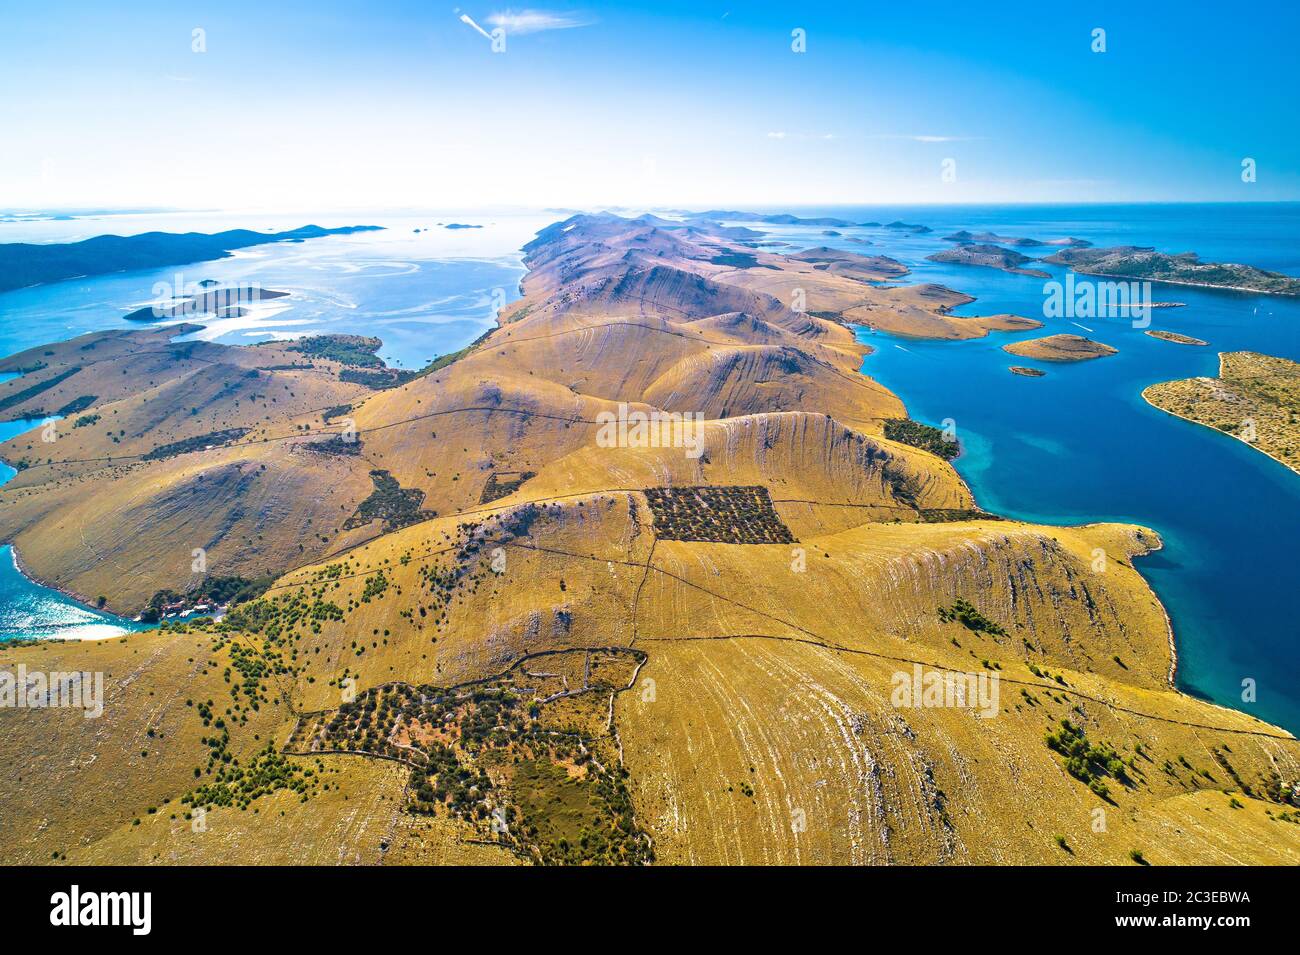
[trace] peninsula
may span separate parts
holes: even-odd
[[[224,618],[187,620],[115,641],[0,646],[0,666],[105,674],[103,718],[52,709],[40,719],[0,707],[0,839],[6,862],[464,864],[1130,864],[1135,851],[1154,863],[1300,862],[1290,797],[1300,771],[1294,737],[1247,714],[1211,705],[1174,688],[1166,614],[1132,560],[1162,546],[1156,532],[1134,524],[1036,525],[984,512],[949,461],[962,447],[946,423],[911,420],[901,398],[865,374],[855,325],[949,340],[1026,327],[1027,318],[952,316],[969,297],[938,285],[898,286],[893,260],[817,250],[791,257],[760,250],[699,220],[669,224],[604,215],[575,215],[542,229],[524,248],[527,275],[487,337],[414,373],[384,367],[373,338],[326,336],[240,347],[172,339],[182,330],[142,326],[53,343],[0,362],[0,410],[11,419],[78,403],[50,443],[31,433],[0,444],[0,457],[22,468],[0,491],[0,532],[33,577],[130,614],[228,598]],[[922,705],[921,687],[961,680],[963,705]],[[203,810],[208,833],[196,836],[185,816]]]
[[[1142,392],[1144,399],[1157,408],[1244,441],[1300,474],[1300,364],[1282,358],[1244,351],[1221,353],[1218,378],[1200,377],[1153,384]]]
[[[380,226],[353,226],[330,228],[308,225],[297,229],[276,233],[261,233],[249,230],[230,230],[213,234],[152,232],[129,236],[106,235],[71,243],[32,244],[28,243],[0,243],[0,292],[73,278],[194,263],[228,257],[232,251],[263,244],[379,230]]]

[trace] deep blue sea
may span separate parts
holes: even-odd
[[[1107,520],[1141,523],[1160,532],[1166,548],[1137,562],[1171,615],[1179,657],[1178,680],[1182,689],[1300,732],[1300,618],[1295,611],[1300,575],[1295,546],[1300,527],[1300,476],[1234,438],[1168,415],[1148,405],[1139,395],[1152,382],[1217,374],[1219,351],[1250,350],[1300,361],[1300,300],[1154,284],[1154,300],[1186,303],[1186,307],[1151,310],[1151,328],[1185,333],[1208,342],[1210,347],[1190,347],[1152,339],[1123,318],[1101,320],[1044,318],[1044,281],[987,268],[926,262],[925,255],[952,245],[941,238],[961,228],[1043,240],[1075,235],[1101,246],[1124,244],[1197,252],[1205,261],[1238,262],[1300,276],[1300,204],[857,208],[790,210],[796,214],[925,224],[933,233],[896,235],[880,229],[837,229],[843,236],[826,236],[821,228],[768,227],[777,239],[800,245],[827,245],[896,257],[914,270],[904,281],[935,281],[977,297],[957,314],[1014,313],[1044,321],[1046,328],[961,342],[917,342],[860,329],[859,338],[875,347],[862,369],[902,397],[912,417],[935,424],[953,418],[965,453],[954,462],[983,507],[1007,516],[1059,525]],[[1065,364],[1025,361],[1000,350],[1009,341],[1067,331],[1118,347],[1120,354],[1095,361]],[[1009,374],[1010,364],[1042,367],[1048,376],[1035,379]],[[1255,680],[1257,702],[1243,702],[1243,680]],[[1033,264],[1061,280],[1062,267]],[[1027,248],[1021,251],[1037,258],[1055,250]],[[870,246],[847,242],[849,237],[867,238]]]
[[[896,257],[914,270],[906,281],[937,281],[977,297],[961,314],[1012,312],[1046,321],[1046,329],[961,342],[916,342],[862,330],[861,337],[875,348],[862,368],[901,396],[913,417],[933,423],[953,418],[965,451],[955,464],[984,508],[1009,516],[1059,525],[1112,519],[1145,524],[1163,535],[1165,549],[1138,562],[1171,615],[1179,654],[1178,680],[1185,690],[1300,732],[1300,628],[1292,599],[1300,582],[1292,544],[1300,528],[1300,477],[1239,441],[1164,414],[1143,402],[1139,392],[1152,382],[1217,373],[1217,352],[1244,349],[1300,360],[1300,300],[1155,285],[1155,300],[1185,302],[1187,307],[1153,310],[1151,328],[1182,332],[1210,342],[1206,349],[1153,340],[1125,319],[1044,319],[1044,281],[985,268],[925,262],[925,255],[950,246],[942,237],[958,229],[1046,239],[1075,236],[1100,245],[1146,245],[1300,275],[1300,204],[1206,205],[786,208],[767,211],[929,225],[934,231],[920,236],[871,228],[843,228],[756,226],[790,249],[826,245]],[[201,334],[234,343],[327,330],[379,335],[388,360],[412,367],[469,342],[491,324],[494,289],[513,299],[522,271],[518,249],[539,227],[563,215],[457,218],[484,229],[449,231],[436,226],[447,217],[349,214],[326,216],[149,216],[0,225],[0,241],[64,241],[110,232],[293,228],[313,221],[320,225],[375,224],[390,226],[385,232],[254,248],[234,258],[181,269],[187,280],[253,281],[294,294]],[[0,294],[0,355],[97,328],[125,327],[121,314],[152,300],[151,288],[178,270],[110,276]],[[1079,333],[1119,348],[1119,355],[1079,364],[1038,364],[1000,351],[1008,341],[1057,332]],[[1033,380],[1008,373],[1011,363],[1043,366],[1048,376]],[[1242,680],[1256,681],[1257,702],[1242,701]],[[0,576],[0,621],[8,597]],[[1026,248],[1036,258],[1055,249]],[[1065,270],[1041,265],[1059,279]]]

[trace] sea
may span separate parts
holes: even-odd
[[[976,297],[956,314],[1014,313],[1044,321],[1046,328],[957,342],[920,342],[859,328],[858,336],[873,348],[861,370],[896,392],[916,420],[954,427],[964,453],[953,462],[983,508],[1014,518],[1058,525],[1120,520],[1152,527],[1164,539],[1164,549],[1136,561],[1171,616],[1178,655],[1177,684],[1191,694],[1300,732],[1300,580],[1294,548],[1300,525],[1300,476],[1239,440],[1163,413],[1140,398],[1147,384],[1216,373],[1220,351],[1250,350],[1300,361],[1300,299],[1154,284],[1154,299],[1183,307],[1153,309],[1149,326],[1205,339],[1210,347],[1183,346],[1151,338],[1128,317],[1047,317],[1048,282],[1065,282],[1066,269],[1037,262],[1026,265],[1051,273],[1048,280],[981,267],[927,262],[926,256],[953,245],[942,237],[961,229],[1046,240],[1076,236],[1098,246],[1137,245],[1300,275],[1300,203],[795,207],[753,210],[866,222],[902,221],[930,227],[925,234],[865,226],[797,226],[738,223],[764,232],[776,251],[828,246],[896,258],[913,270],[904,282],[938,282]],[[328,331],[382,337],[381,357],[412,368],[469,343],[492,324],[495,304],[515,298],[522,269],[520,246],[564,212],[455,217],[434,213],[350,213],[310,216],[171,213],[0,223],[0,241],[68,241],[108,233],[289,229],[304,225],[384,225],[384,231],[256,247],[217,262],[76,280],[0,294],[0,355],[97,329],[127,327],[123,314],[156,299],[155,284],[198,281],[249,282],[293,293],[206,328],[199,336],[236,344]],[[72,602],[27,580],[0,553],[0,639],[46,634]],[[1084,335],[1119,349],[1115,356],[1083,363],[1053,364],[1009,356],[1002,345],[1054,332]],[[1043,368],[1042,379],[1012,375],[1011,364]],[[1019,249],[1036,258],[1052,253],[1054,246]],[[8,607],[47,608],[16,617]],[[480,229],[446,229],[451,221]]]

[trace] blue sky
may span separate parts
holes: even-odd
[[[435,208],[946,202],[1300,200],[1300,113],[1291,66],[1300,34],[1298,5],[1287,3],[968,3],[640,3],[346,2],[19,2],[0,0],[0,129],[0,206],[164,206],[275,209],[381,206]],[[1258,181],[1242,183],[1241,163],[1254,158]],[[496,54],[486,36],[500,25],[506,50]],[[806,30],[806,53],[791,50],[794,29]],[[1105,52],[1092,52],[1096,28],[1105,30]],[[194,53],[196,28],[206,49]]]

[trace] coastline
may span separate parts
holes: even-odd
[[[17,546],[11,542],[0,542],[0,546],[9,546],[15,568],[21,576],[34,585],[59,593],[81,609],[98,614],[103,614],[122,620],[128,619],[112,612],[95,607],[81,595],[68,589],[42,580],[28,571],[21,559]],[[76,642],[105,640],[123,638],[134,632],[145,632],[141,631],[127,630],[122,633],[98,637],[61,637],[51,636],[40,638],[18,638],[24,642],[31,640],[54,640],[64,642]],[[107,625],[118,626],[114,623],[104,621]],[[2,641],[3,643],[18,642],[19,641]]]
[[[1226,713],[1247,717],[1281,731],[1295,738],[1300,738],[1285,726],[1258,716],[1243,709],[1228,706],[1204,695],[1190,693],[1177,685],[1179,658],[1176,632],[1167,606],[1151,581],[1137,566],[1136,561],[1142,557],[1157,553],[1165,548],[1164,538],[1152,528],[1145,528],[1154,532],[1159,543],[1131,556],[1132,568],[1146,586],[1160,611],[1165,623],[1169,660],[1166,678],[1170,690],[1185,698],[1214,707]],[[983,509],[974,490],[965,476],[958,473],[958,478],[970,493],[975,506]],[[1100,524],[1124,522],[1086,521],[1079,524],[1067,524],[1058,526],[1086,528]],[[1006,518],[1023,524],[1018,518]],[[1143,528],[1143,525],[1131,524],[1134,528]]]
[[[1300,298],[1300,294],[1259,289],[1253,289],[1231,286],[1166,279],[1102,272],[1082,272],[1070,266],[1065,266],[1077,275],[1104,278],[1112,278],[1130,281],[1145,281],[1153,283],[1186,287],[1191,288],[1234,292],[1242,294],[1257,294],[1278,296],[1284,298]],[[1185,303],[1162,303],[1166,304],[1185,305]],[[1152,307],[1160,307],[1160,303],[1153,303]]]
[[[1176,681],[1178,666],[1178,651],[1176,637],[1171,617],[1165,603],[1150,580],[1133,563],[1132,568],[1149,590],[1165,621],[1169,659],[1167,674],[1167,681],[1171,690],[1188,698],[1220,705],[1185,692],[1179,688]],[[955,462],[963,456],[965,452],[964,446],[957,456],[948,462],[956,474],[958,479],[968,492],[975,507],[981,510],[988,510],[980,502],[969,480],[957,470]],[[1152,528],[1147,528],[1143,525],[1133,524],[1128,526],[1152,531],[1158,543],[1141,552],[1132,554],[1130,560],[1134,560],[1163,550],[1165,546],[1164,537]],[[1065,527],[1089,527],[1104,523],[1119,523],[1121,522],[1089,521],[1080,524],[1071,524],[1059,525]],[[898,395],[909,420],[915,421],[907,410],[907,403],[902,396]],[[1220,706],[1229,712],[1249,714],[1244,711]],[[877,381],[860,368],[859,373],[873,381]],[[1019,522],[1017,518],[1006,519]],[[1285,731],[1285,727],[1278,727]]]
[[[1176,637],[1171,617],[1167,608],[1152,584],[1138,569],[1134,563],[1133,568],[1146,583],[1163,615],[1165,622],[1170,661],[1167,674],[1167,682],[1172,690],[1186,696],[1191,696],[1179,689],[1176,682],[1178,666],[1178,654]],[[1159,546],[1151,548],[1141,554],[1133,554],[1131,561],[1163,550],[1166,544],[1161,536]]]
[[[1159,543],[1140,553],[1133,554],[1131,559],[1135,562],[1131,565],[1146,586],[1164,619],[1169,660],[1166,679],[1170,690],[1189,699],[1212,705],[1229,713],[1244,715],[1276,727],[1284,732],[1291,732],[1284,727],[1264,720],[1244,710],[1226,706],[1206,697],[1189,693],[1178,686],[1177,679],[1179,664],[1177,637],[1170,612],[1163,599],[1150,579],[1137,567],[1136,560],[1142,557],[1159,552],[1166,547],[1163,536],[1151,527]],[[968,478],[958,471],[957,476],[970,495],[972,501],[977,508],[984,509]],[[1086,521],[1079,524],[1065,524],[1061,526],[1087,527],[1109,522]],[[903,395],[895,393],[904,406],[904,412],[910,420],[914,420],[907,409],[907,402]],[[873,381],[878,380],[867,373],[865,363],[858,373]],[[957,472],[955,463],[963,454],[949,462]],[[858,327],[854,323],[844,322],[851,330]],[[1145,525],[1131,524],[1135,527],[1142,527]],[[876,331],[866,327],[868,331]]]
[[[1150,406],[1170,416],[1193,424],[1212,432],[1235,440],[1263,455],[1294,474],[1300,475],[1300,469],[1288,464],[1257,445],[1231,432],[1226,432],[1205,423],[1170,410],[1159,405],[1152,401],[1147,395],[1148,386],[1140,394],[1143,400]]]
[[[1202,641],[1195,611],[1189,611],[1186,596],[1181,590],[1165,588],[1174,586],[1163,562],[1157,559],[1153,567],[1144,567],[1140,558],[1136,558],[1133,565],[1150,591],[1165,618],[1166,636],[1168,648],[1168,667],[1165,678],[1170,689],[1185,697],[1212,705],[1226,713],[1243,714],[1282,728],[1293,735],[1300,736],[1294,717],[1288,722],[1286,718],[1290,711],[1284,702],[1281,712],[1271,708],[1268,715],[1262,715],[1254,705],[1243,705],[1230,685],[1212,675],[1207,665],[1217,663],[1224,654],[1205,645]],[[918,407],[923,407],[926,414],[938,415],[940,407],[951,407],[931,400],[926,383],[931,372],[927,368],[924,374],[914,376],[908,365],[897,360],[881,365],[874,365],[868,362],[863,371],[897,392],[911,411],[913,402],[907,400],[908,396],[919,401]],[[1110,506],[1091,513],[1104,515],[1123,514],[1120,522],[1137,520],[1163,529],[1168,517],[1158,510],[1146,508],[1115,511],[1115,506],[1123,508],[1123,501],[1113,501]],[[998,503],[990,509],[1003,514],[1017,514],[1015,486],[1005,488],[1009,493],[1003,496],[999,489],[1004,485],[999,481],[998,486],[987,488],[977,496],[977,506],[984,504],[979,498],[987,496],[998,498]],[[1246,300],[1221,297],[1221,301],[1212,310],[1216,318],[1225,313],[1239,313],[1245,310]],[[1049,524],[1059,523],[1061,519],[1052,515],[1055,511],[1044,512],[1042,505],[1031,508],[1032,514],[1020,515],[1020,519]],[[1170,524],[1171,535],[1162,534],[1162,549],[1182,550],[1178,533],[1181,525],[1175,522]],[[981,468],[965,482],[968,487],[982,488],[994,473],[1006,474],[990,469],[987,473]],[[1246,350],[1269,351],[1255,344],[1231,341],[1214,343],[1219,350]],[[1072,514],[1071,525],[1083,524],[1092,519],[1090,514],[1067,506],[1065,513]],[[1014,312],[1018,306],[1016,297],[1011,296],[1004,302],[999,299],[999,306]],[[1188,658],[1181,659],[1179,642],[1181,638],[1189,641]],[[1139,380],[1129,393],[1143,391],[1147,383]],[[1299,472],[1264,449],[1266,455],[1291,470]],[[1181,686],[1181,679],[1186,673],[1191,681],[1186,689]],[[1206,339],[1211,336],[1193,331],[1198,325],[1193,324],[1188,330]],[[928,353],[926,357],[935,358],[942,350],[937,349]],[[1280,354],[1294,358],[1290,351],[1275,351],[1271,354]],[[1189,441],[1184,436],[1176,442],[1180,447]],[[961,290],[963,285],[953,281],[950,287]],[[1224,291],[1242,292],[1247,290],[1224,287]],[[1157,418],[1155,428],[1169,428],[1169,425],[1160,425]],[[964,363],[954,361],[954,367],[966,367]],[[1181,623],[1177,626],[1172,619],[1177,614]],[[1279,302],[1277,309],[1289,308],[1283,302]],[[1271,643],[1267,643],[1270,648],[1267,652],[1276,656]],[[1185,282],[1167,283],[1198,287]],[[895,354],[892,350],[882,349],[882,354]],[[972,460],[971,465],[980,465],[980,460]],[[950,389],[957,395],[964,389]],[[1173,412],[1165,412],[1175,417],[1183,417]],[[916,365],[914,371],[921,372],[921,365]],[[991,295],[986,289],[980,297]],[[1250,468],[1248,461],[1239,467]],[[1273,478],[1285,484],[1286,479]],[[946,396],[949,389],[941,389]],[[1258,451],[1262,449],[1257,445],[1252,445]],[[1206,427],[1202,422],[1192,422]],[[1283,301],[1289,296],[1281,295]],[[1290,659],[1289,653],[1284,659]]]

